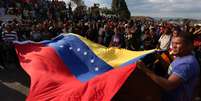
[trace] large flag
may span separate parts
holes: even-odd
[[[31,79],[31,84],[29,94],[26,101],[110,101],[112,98],[118,91],[124,83],[129,76],[136,68],[135,62],[147,54],[154,52],[154,50],[136,52],[123,49],[115,48],[107,48],[98,44],[92,42],[80,36],[73,34],[62,34],[54,39],[47,41],[38,42],[38,43],[29,41],[25,42],[16,42],[15,46],[18,57],[21,65],[23,69],[27,72]]]

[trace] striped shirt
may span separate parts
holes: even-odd
[[[3,32],[2,33],[2,40],[6,42],[11,42],[19,40],[18,39],[17,33],[14,31],[9,32],[5,31]]]

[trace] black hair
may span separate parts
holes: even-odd
[[[193,34],[192,34],[188,32],[181,32],[180,35],[179,33],[177,37],[179,37],[183,39],[184,43],[186,43],[188,45],[193,45],[193,41],[194,39]]]

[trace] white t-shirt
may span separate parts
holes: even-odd
[[[171,34],[166,35],[168,34],[162,34],[160,38],[159,37],[160,49],[166,50],[169,49],[171,41]]]

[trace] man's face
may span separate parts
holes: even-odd
[[[172,40],[172,42],[173,54],[177,56],[181,56],[187,51],[188,47],[188,45],[185,45],[185,44],[182,38],[178,37],[174,37]]]

